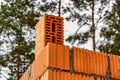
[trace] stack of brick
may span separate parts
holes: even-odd
[[[111,73],[112,75],[111,76],[115,78],[119,78],[120,80],[120,56],[116,56],[116,55],[109,54],[110,58],[110,63]]]
[[[55,43],[50,43],[46,45],[46,46],[39,55],[37,59],[35,59],[35,61],[33,63],[34,71],[33,69],[34,73],[33,72],[34,76],[34,80],[38,79],[46,69],[50,67],[62,69],[69,70],[69,63],[70,65],[69,60],[69,47],[68,46],[64,46],[59,44],[56,45]]]
[[[73,57],[74,56],[73,60],[74,58],[74,71],[83,72],[91,74],[95,74],[103,76],[107,75],[106,74],[108,62],[107,64],[107,55],[103,53],[90,51],[88,50],[77,48],[73,48],[74,53]]]
[[[84,49],[74,47],[71,49],[67,46],[63,45],[63,18],[56,16],[45,14],[42,18],[36,25],[36,38],[35,55],[35,59],[33,62],[26,71],[20,79],[21,80],[120,80],[120,56],[110,55],[104,54],[106,53],[96,52]],[[108,55],[110,60],[108,62]]]
[[[63,18],[61,17],[50,15],[45,14],[41,19],[36,25],[35,30],[36,28],[36,42],[35,40],[36,44],[35,49],[36,58],[37,56],[40,52],[47,44],[48,42],[52,42],[57,44],[61,44],[62,46],[63,42],[63,37],[64,39],[63,34],[64,36],[63,31],[64,33],[63,28]]]

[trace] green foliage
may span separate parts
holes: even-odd
[[[92,27],[94,22],[94,29],[95,28],[94,30],[95,32],[98,26],[99,22],[103,20],[105,12],[104,13],[105,9],[105,8],[109,3],[111,1],[107,0],[94,0],[94,2],[93,4],[93,0],[70,0],[71,2],[67,5],[70,5],[63,10],[66,14],[68,12],[70,13],[69,16],[66,17],[66,20],[70,21],[77,22],[78,26],[78,28],[76,32],[75,33],[75,34],[69,36],[66,40],[67,41],[72,43],[77,42],[78,46],[79,44],[83,44],[86,43],[89,39],[93,37],[93,35],[94,35],[92,31],[93,31]],[[88,30],[83,31],[79,30],[82,28],[86,29]],[[94,11],[92,10],[92,5],[94,8]],[[76,36],[80,36],[76,38],[75,38]],[[92,11],[93,11],[93,13],[95,14],[92,14]],[[97,17],[93,17],[95,16],[97,15]],[[93,20],[94,18],[94,21]],[[94,6],[93,5],[94,4]]]
[[[36,23],[41,15],[37,7],[36,7],[34,2],[30,0],[4,0],[4,1],[0,6],[0,37],[3,39],[0,39],[0,43],[1,43],[0,47],[7,45],[5,50],[4,55],[0,55],[0,65],[3,66],[8,67],[10,71],[8,73],[10,77],[8,80],[18,80],[23,73],[26,69],[32,62],[34,59],[34,45],[35,47],[34,40],[34,27]]]
[[[22,74],[23,74],[27,67],[31,64],[34,59],[34,45],[35,47],[34,40],[35,35],[34,31],[34,27],[39,18],[43,13],[50,12],[57,12],[58,14],[58,7],[57,5],[58,1],[48,1],[44,0],[40,1],[28,0],[4,0],[0,6],[0,15],[1,13],[0,20],[0,37],[3,39],[0,39],[0,47],[2,47],[5,45],[7,45],[5,49],[3,49],[2,53],[4,53],[4,55],[0,55],[0,60],[1,66],[5,66],[9,68],[9,76],[10,76],[8,80],[18,80]]]
[[[101,30],[100,36],[101,36],[102,39],[103,37],[103,42],[102,40],[99,46],[99,50],[107,53],[112,53],[113,54],[120,55],[120,40],[119,42],[120,38],[120,0],[115,0],[115,2],[112,8],[112,11],[107,13],[105,20],[106,19],[105,21],[107,22],[105,22],[107,26],[108,27],[103,27]]]
[[[72,42],[73,45],[75,41],[78,41],[78,45],[81,44],[83,44],[87,42],[88,41],[88,37],[92,37],[90,35],[90,33],[86,32],[81,34],[70,35],[66,40],[66,41],[71,42]]]
[[[39,2],[43,4],[39,7],[42,12],[47,12],[51,13],[58,14],[58,4],[57,6],[58,0],[53,0],[55,1],[50,0],[52,1],[46,0],[41,0],[43,1]]]
[[[6,57],[5,55],[0,55],[0,65],[3,65],[1,66],[6,67],[7,66],[7,62]]]
[[[34,48],[31,46],[35,46],[31,44],[29,45],[24,45],[26,44],[19,46],[18,46],[13,49],[8,56],[9,61],[8,59],[9,63],[8,66],[10,70],[11,73],[8,74],[13,76],[9,77],[12,78],[13,78],[14,75],[15,78],[16,74],[13,73],[16,73],[17,69],[16,70],[17,64],[16,64],[18,61],[18,57],[19,57],[20,60],[19,65],[20,65],[19,68],[20,72],[19,70],[19,75],[21,76],[30,64],[30,62],[31,64],[34,59],[34,53],[33,53],[30,51]],[[19,56],[17,55],[21,55]]]

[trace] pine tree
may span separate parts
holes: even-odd
[[[49,1],[43,0],[39,1],[25,0],[4,0],[4,1],[0,7],[0,15],[1,13],[0,20],[0,37],[3,39],[0,39],[0,41],[2,44],[0,45],[2,53],[4,53],[4,55],[1,55],[0,60],[0,64],[1,62],[2,66],[7,66],[9,69],[10,70],[8,74],[10,76],[8,80],[19,80],[19,79],[24,72],[27,68],[32,62],[34,59],[34,45],[35,47],[34,40],[34,33],[35,35],[34,27],[36,23],[39,19],[39,17],[43,14],[47,12],[49,13],[53,12],[59,14],[60,17],[61,11],[60,13],[61,4],[60,6],[61,1],[59,1],[59,6],[57,5],[58,1]],[[5,44],[7,44],[6,48],[3,48]],[[1,57],[5,56],[5,58],[4,59]]]
[[[42,0],[41,3],[43,3],[40,8],[41,8],[43,12],[47,12],[53,14],[57,14],[55,15],[61,16],[62,12],[61,13],[62,5],[61,6],[62,1],[60,0],[49,0],[51,1],[47,0]]]
[[[5,50],[4,55],[1,55],[2,57],[5,56],[4,61],[8,63],[7,64],[3,64],[1,65],[6,65],[9,69],[10,70],[8,74],[10,75],[10,78],[7,80],[19,80],[20,77],[26,69],[31,63],[34,59],[34,27],[39,18],[39,17],[41,14],[37,10],[36,11],[37,7],[35,7],[35,3],[32,2],[34,1],[28,0],[4,0],[0,7],[0,15],[1,13],[0,20],[0,36],[2,37],[1,42],[4,44],[1,44],[1,48],[3,45],[3,48],[5,43],[7,46]],[[4,62],[3,61],[3,59],[0,59],[0,63]]]
[[[102,40],[100,42],[99,48],[98,48],[100,51],[113,54],[120,55],[120,40],[119,42],[120,38],[120,0],[115,0],[115,2],[112,7],[112,10],[111,11],[106,13],[105,22],[106,26],[101,29],[100,38],[101,36]]]
[[[69,36],[66,40],[67,41],[72,43],[73,45],[76,41],[79,46],[79,44],[83,44],[87,43],[87,41],[91,38],[92,38],[93,48],[94,51],[96,48],[96,41],[95,39],[96,35],[95,35],[99,22],[101,22],[102,21],[105,10],[105,7],[109,4],[109,0],[71,0],[71,4],[70,2],[69,5],[65,10],[64,8],[64,12],[70,12],[70,14],[66,19],[69,21],[70,20],[74,22],[75,21],[76,21],[79,27],[78,28],[75,32],[75,34]],[[83,28],[87,29],[86,28],[88,29],[84,31],[84,32],[79,29]],[[95,17],[96,16],[98,17]]]

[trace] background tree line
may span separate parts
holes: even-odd
[[[78,44],[80,48],[80,45],[85,44],[90,40],[92,40],[92,44],[91,47],[93,47],[93,51],[98,50],[106,53],[110,53],[120,55],[120,13],[120,0],[70,0],[65,3],[64,4],[64,0],[49,0],[51,1],[43,0],[33,0],[35,1],[29,0],[4,0],[0,5],[0,59],[1,73],[3,68],[9,68],[8,72],[9,78],[8,76],[7,80],[18,80],[27,68],[32,62],[34,59],[34,50],[35,42],[34,44],[35,38],[35,31],[34,29],[35,25],[41,16],[45,13],[53,13],[59,16],[65,16],[64,18],[68,21],[76,22],[78,26],[78,29],[71,35],[66,39],[66,41],[72,44]],[[100,36],[98,40],[96,38],[98,29],[100,29]],[[82,31],[81,32],[81,28],[86,29],[88,30]]]

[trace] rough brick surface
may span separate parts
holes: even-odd
[[[74,63],[74,70],[80,72],[86,72],[87,73],[100,75],[105,76],[106,74],[108,62],[107,64],[107,58],[106,54],[105,54],[98,52],[91,51],[79,48],[73,48],[74,54],[73,52],[73,57],[74,61],[73,59]]]
[[[36,40],[35,45],[36,43],[35,49],[35,53],[38,54],[40,54],[37,52],[39,52],[46,46],[48,42],[52,42],[58,44],[63,44],[64,39],[62,38],[64,38],[63,35],[64,35],[63,30],[63,18],[58,16],[56,16],[45,14],[36,25],[35,30],[36,28]]]
[[[69,47],[67,46],[62,45],[53,43],[48,43],[46,46],[41,52],[35,60],[34,59],[33,66],[34,68],[33,69],[34,79],[36,79],[40,76],[38,75],[42,75],[42,74],[47,68],[48,67],[60,68],[61,69],[69,70],[70,66],[68,65],[70,65],[69,60],[70,62],[69,57]]]
[[[86,76],[84,75],[71,73],[62,71],[51,70],[47,70],[42,77],[38,78],[41,80],[94,80],[94,77],[90,76]],[[98,78],[97,80],[99,80]]]
[[[116,56],[116,55],[109,54],[110,58],[110,65],[112,77],[119,78],[120,80],[120,56]]]
[[[107,55],[107,54],[99,52],[92,51],[80,48],[73,47],[72,51],[68,46],[63,45],[63,34],[64,36],[63,29],[63,18],[61,17],[45,14],[36,25],[36,29],[35,54],[35,59],[31,65],[28,68],[20,79],[21,80],[120,80],[120,56],[112,55],[111,54]],[[109,67],[110,68],[111,74],[111,77],[106,76],[106,73]],[[110,61],[110,67],[109,66],[108,68],[108,57],[109,55]]]

